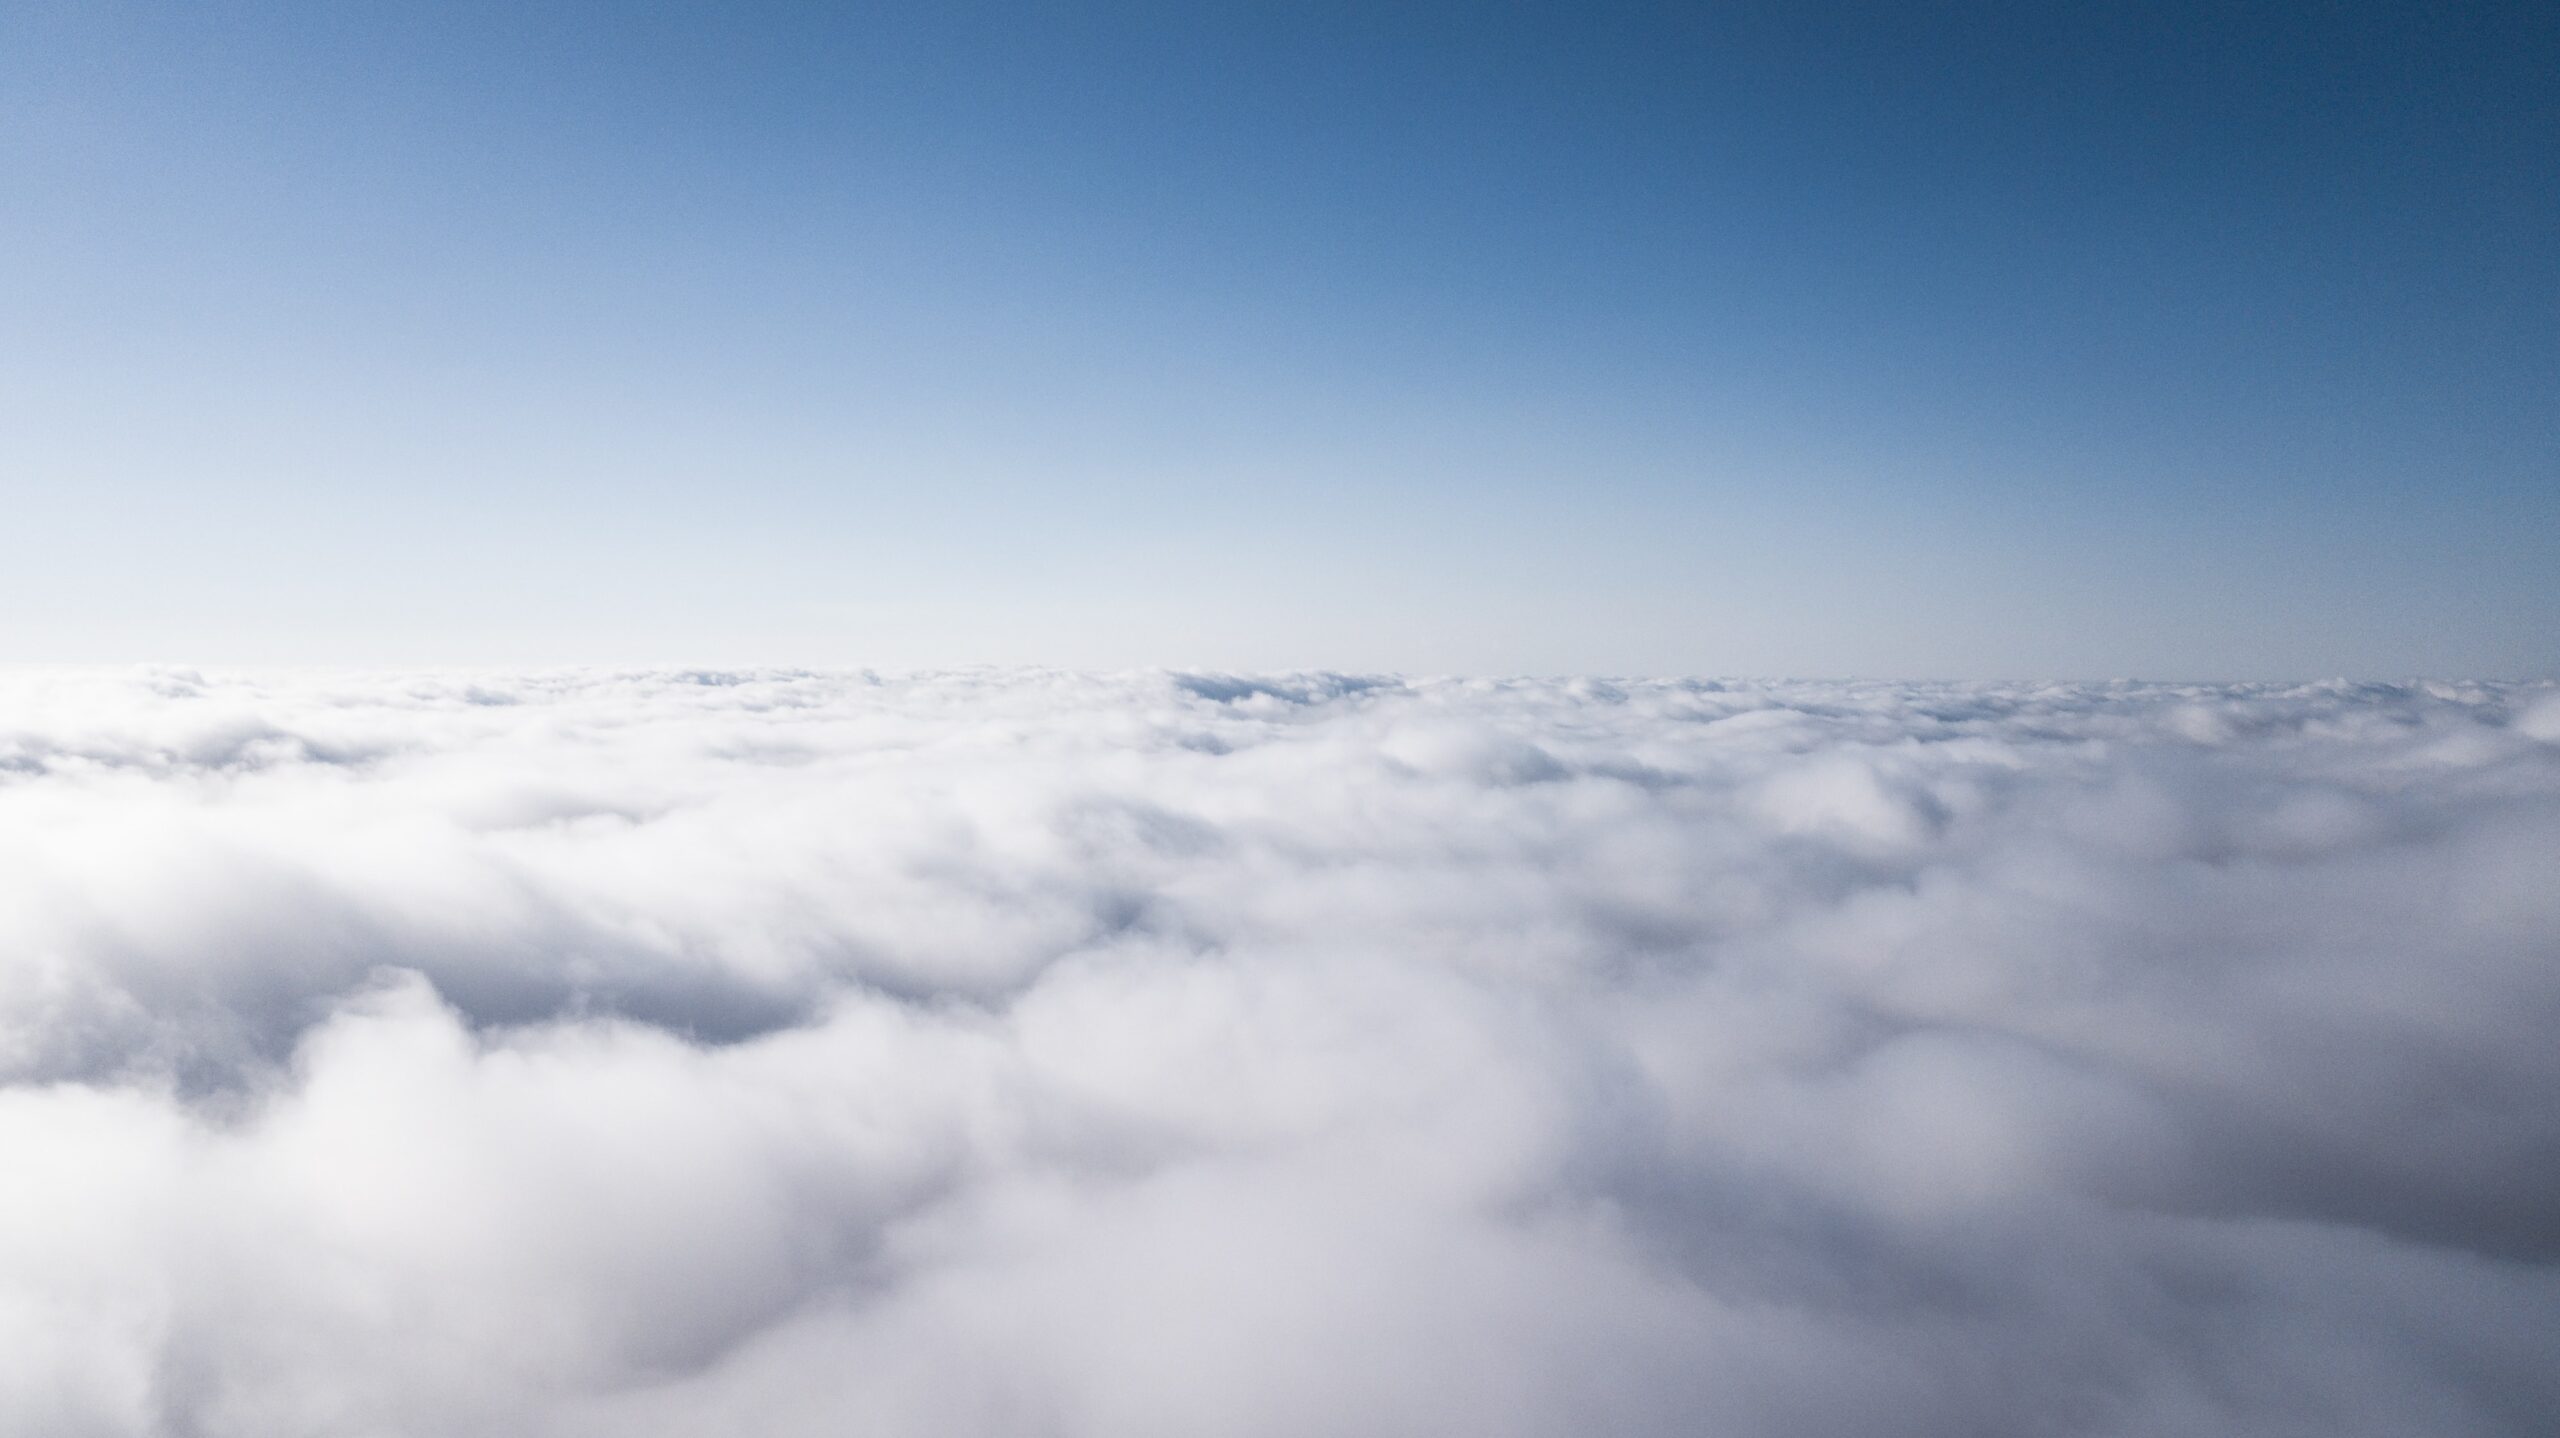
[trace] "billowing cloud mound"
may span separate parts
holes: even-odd
[[[17,675],[0,688],[0,1431],[28,1435],[1422,1435],[2527,1434],[2560,1428],[2560,696],[2548,686],[2022,687],[1406,682],[1334,676],[631,674],[223,679],[160,673]]]

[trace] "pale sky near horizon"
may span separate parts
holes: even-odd
[[[227,6],[32,3],[0,20],[0,662],[1058,664],[1548,672],[2231,678],[2560,673],[2560,13],[2545,5],[1841,6]]]

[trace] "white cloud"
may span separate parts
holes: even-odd
[[[2560,883],[2560,695],[2547,686],[2053,687],[1432,681],[1047,672],[220,676],[19,672],[0,688],[0,1430],[51,1435],[591,1434],[2532,1433],[2560,1422]]]

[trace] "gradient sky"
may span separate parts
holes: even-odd
[[[11,3],[0,25],[0,658],[50,662],[1061,664],[1864,675],[2250,677],[2554,674],[2560,662],[2560,11],[2548,5],[1842,6],[138,5]]]

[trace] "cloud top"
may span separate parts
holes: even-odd
[[[62,1435],[608,1434],[2529,1433],[2560,1419],[2560,883],[2560,692],[2546,685],[2071,686],[1419,680],[1339,675],[691,672],[221,676],[162,670],[0,676],[0,1429]]]

